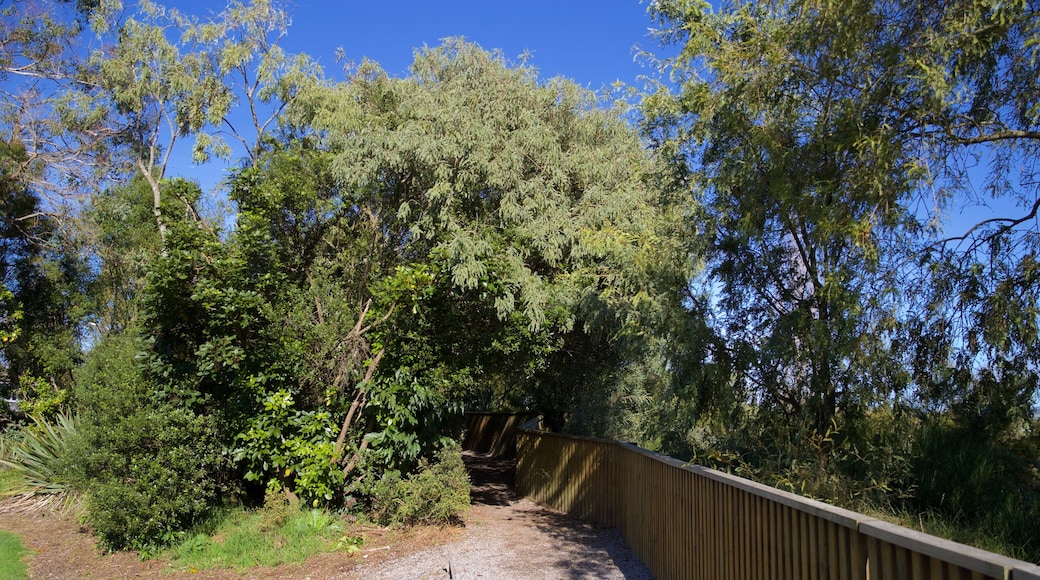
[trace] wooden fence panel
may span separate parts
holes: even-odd
[[[515,454],[516,432],[524,423],[539,416],[536,412],[470,412],[466,414],[467,423],[466,432],[462,444],[462,449],[499,457],[511,457]]]

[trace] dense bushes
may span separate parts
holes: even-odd
[[[1040,562],[1040,433],[1004,441],[996,441],[973,430],[942,421],[932,421],[925,424],[916,440],[912,470],[916,492],[910,504],[915,511],[946,515],[956,535],[983,536],[992,549],[1009,548],[1024,558]]]
[[[219,483],[227,468],[212,419],[166,401],[158,401],[142,376],[135,359],[139,344],[131,333],[110,337],[96,347],[77,377],[77,396],[83,417],[82,448],[79,453],[80,487],[87,493],[89,509],[88,519],[107,546],[113,549],[141,549],[171,542],[215,505],[221,488]]]

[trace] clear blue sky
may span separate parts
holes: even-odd
[[[646,12],[647,2],[638,0],[530,0],[523,2],[497,2],[493,0],[399,0],[381,1],[288,0],[286,5],[292,17],[292,26],[282,44],[289,53],[305,52],[320,62],[331,76],[336,76],[335,50],[341,46],[349,59],[359,61],[365,57],[378,61],[386,71],[395,76],[407,76],[414,49],[427,45],[436,46],[445,37],[462,36],[490,50],[500,49],[506,58],[514,60],[526,50],[533,54],[532,65],[539,69],[541,78],[565,75],[594,90],[619,80],[635,85],[638,76],[646,71],[633,62],[633,46],[655,50],[659,44],[647,34],[652,22]],[[162,3],[201,17],[219,11],[223,5],[202,0],[158,0]]]
[[[500,49],[507,58],[514,59],[527,49],[533,54],[533,64],[544,78],[563,75],[595,90],[618,79],[633,84],[641,71],[633,61],[633,46],[656,48],[656,41],[647,35],[651,21],[646,12],[646,4],[636,0],[530,0],[523,2],[497,2],[493,0],[355,1],[297,0],[291,7],[293,24],[285,43],[288,50],[306,52],[329,68],[335,66],[334,50],[341,46],[349,59],[373,58],[394,76],[406,76],[414,48],[438,45],[441,39],[451,36],[463,36],[487,49]]]

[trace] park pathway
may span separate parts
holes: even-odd
[[[435,579],[616,579],[652,579],[651,574],[630,550],[617,530],[602,528],[541,507],[526,499],[518,497],[512,486],[515,464],[512,460],[494,459],[466,451],[464,457],[473,484],[471,509],[466,519],[466,531],[457,541],[385,563],[378,568],[363,570],[366,578],[422,580]]]

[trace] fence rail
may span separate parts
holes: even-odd
[[[570,436],[522,428],[517,431],[517,491],[539,503],[575,516],[618,528],[635,553],[657,578],[874,580],[883,579],[961,579],[1040,580],[1039,566],[931,536],[711,469],[685,463],[626,443]]]

